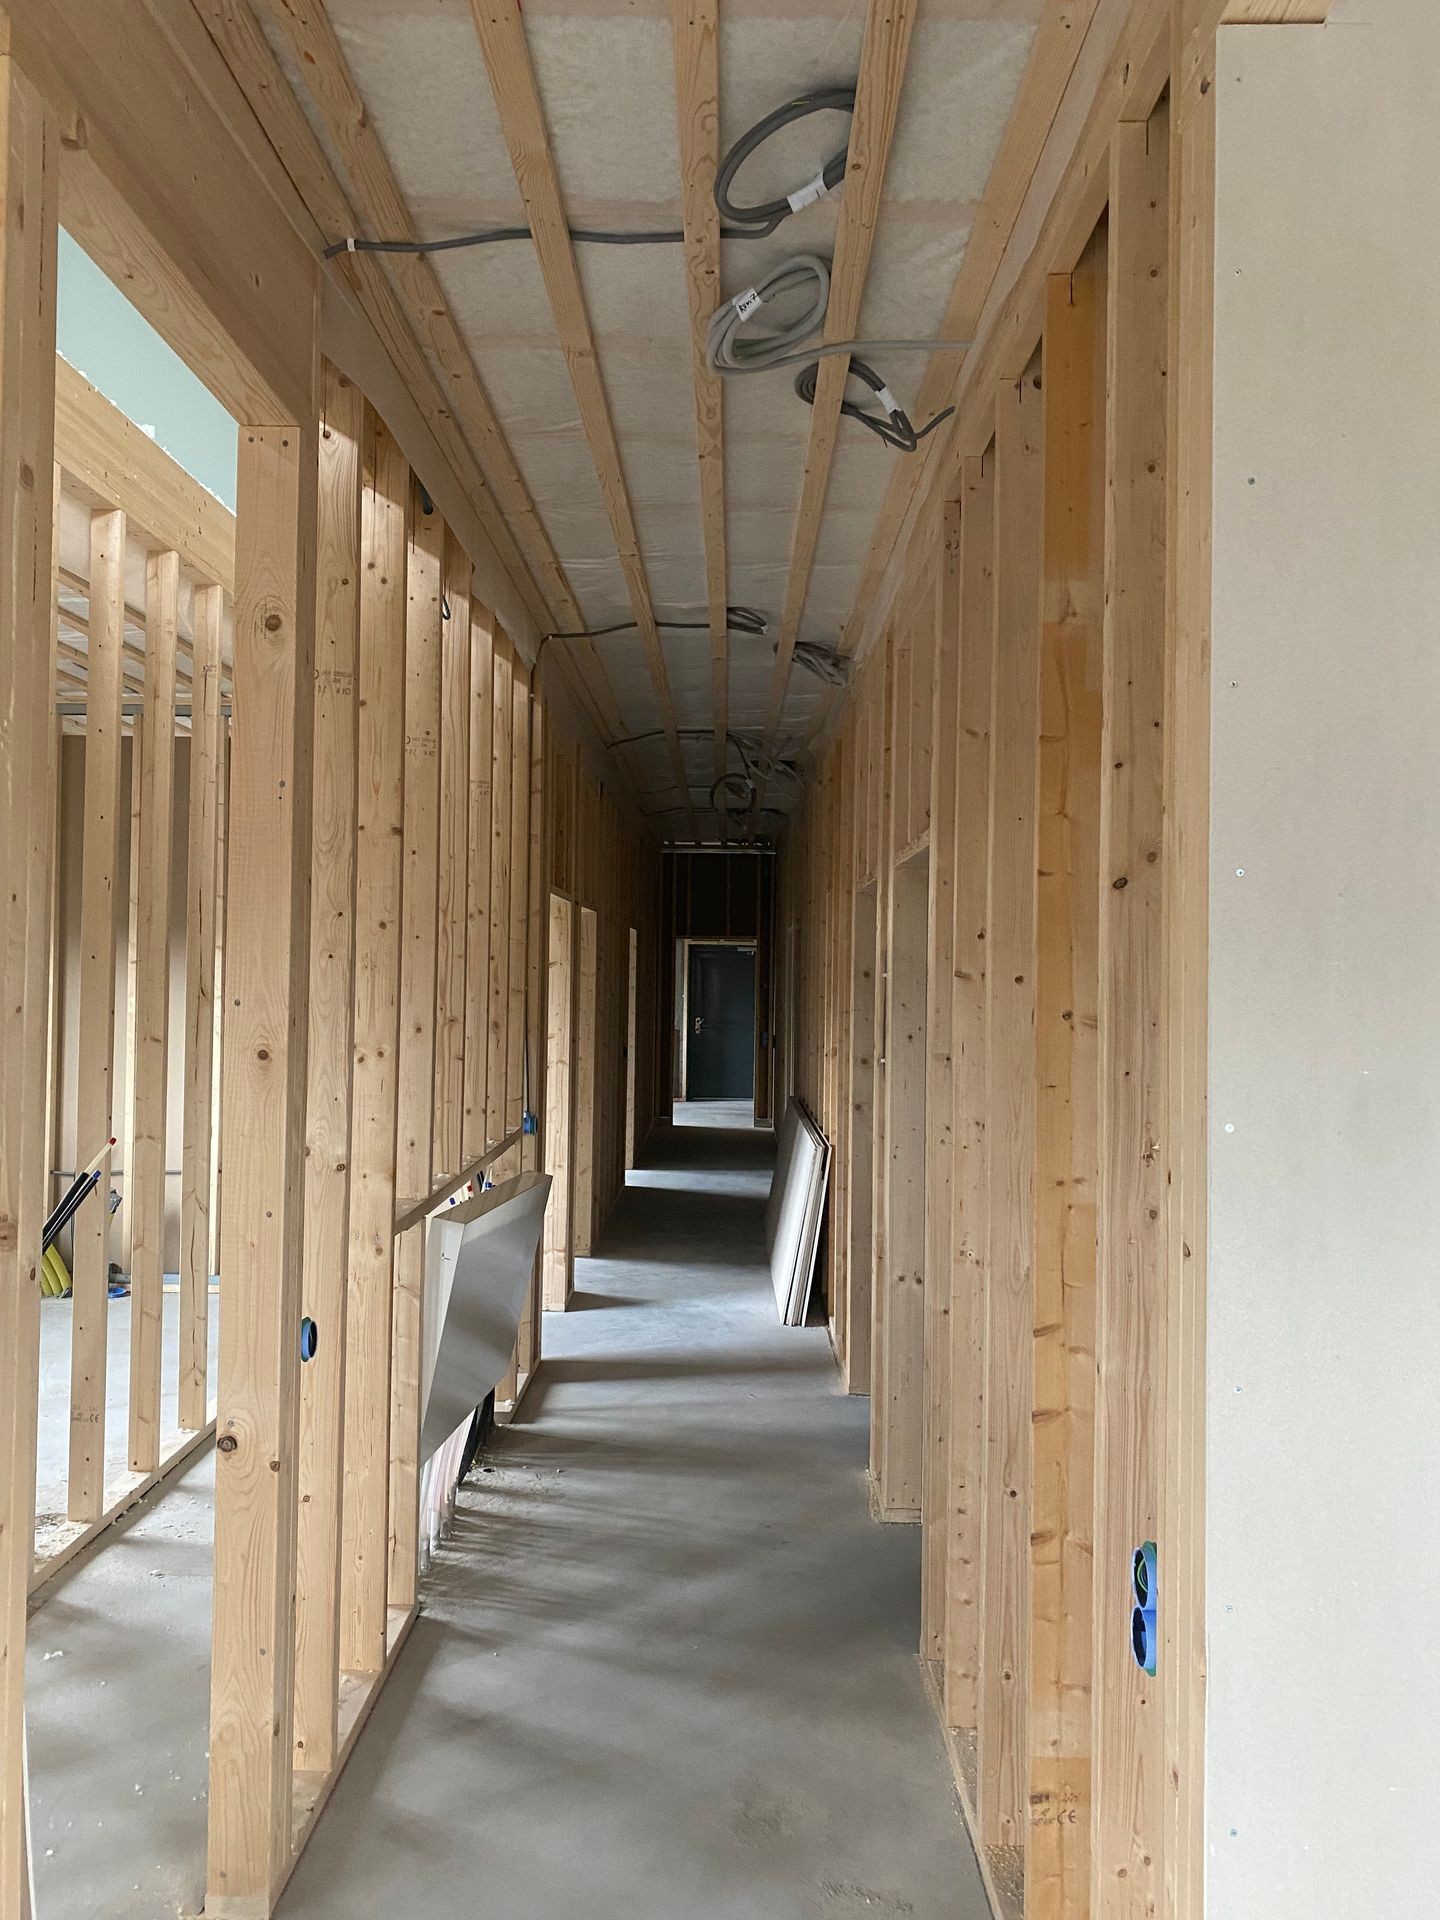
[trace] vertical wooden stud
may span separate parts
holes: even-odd
[[[991,800],[986,1017],[987,1113],[986,1435],[984,1479],[978,1794],[982,1844],[1023,1854],[1027,1817],[1027,1738],[1033,1304],[1034,1012],[1041,549],[1043,514],[1043,397],[1034,365],[1019,380],[1002,384],[997,396],[995,539],[996,658],[991,718]]]
[[[484,1152],[487,1136],[487,1097],[489,1042],[489,986],[491,895],[494,677],[493,664],[493,616],[473,601],[470,616],[470,680],[469,783],[465,1043],[466,1053],[462,1158],[467,1164]]]
[[[409,466],[394,439],[367,411],[362,492],[359,665],[360,684],[356,887],[356,977],[352,1097],[350,1263],[346,1335],[341,1663],[350,1672],[377,1673],[385,1659],[388,1589],[390,1390],[396,1164],[405,750],[405,604],[410,488]]]
[[[106,510],[91,517],[90,596],[80,931],[77,1154],[83,1165],[114,1133],[113,1059],[115,1032],[115,892],[120,853],[121,761],[126,525],[124,513]],[[108,1349],[109,1159],[102,1161],[99,1188],[75,1218],[74,1247],[68,1508],[72,1521],[98,1520],[104,1504],[106,1401]]]
[[[462,1166],[466,1055],[466,1028],[471,701],[470,560],[452,534],[446,541],[442,649],[440,846],[436,1007],[436,1068],[434,1094],[434,1160],[437,1180],[458,1173]]]
[[[296,1769],[326,1774],[335,1762],[339,1668],[340,1572],[347,1299],[350,1247],[351,1114],[354,1043],[359,631],[361,579],[360,518],[364,400],[358,389],[328,361],[322,363],[317,526],[317,587],[312,844],[313,887],[310,962],[303,1313],[314,1329],[313,1351],[302,1362],[300,1381],[300,1448],[294,1745]]]
[[[1134,1661],[1128,1638],[1132,1557],[1135,1547],[1158,1538],[1165,1353],[1163,1322],[1166,1172],[1162,1148],[1165,1062],[1162,1018],[1167,402],[1169,216],[1168,115],[1162,107],[1149,122],[1121,122],[1111,149],[1104,734],[1100,863],[1100,1168],[1097,1326],[1094,1746],[1095,1849],[1091,1905],[1116,1920],[1154,1913],[1161,1885],[1164,1747],[1161,1686]]]
[[[219,879],[218,801],[222,772],[221,683],[225,601],[221,587],[212,584],[192,596],[193,658],[186,910],[186,1032],[184,1070],[180,1260],[178,1417],[181,1428],[195,1432],[207,1424],[209,1391],[209,1293],[211,1274],[211,1187],[215,1155],[214,1094],[216,1056],[217,918]]]
[[[310,886],[310,759],[314,661],[316,430],[283,425],[241,428],[238,460],[234,694],[236,717],[231,779],[224,1076],[225,1200],[221,1262],[227,1296],[221,1315],[211,1713],[207,1906],[236,1911],[271,1900],[290,1862],[295,1574]]]
[[[53,115],[9,56],[8,23],[0,13],[0,801],[6,826],[0,836],[0,1307],[0,1913],[22,1915],[29,1909],[29,1864],[23,1763],[26,1605],[33,1544],[38,1381],[40,1232],[45,1206],[43,1113],[47,1011],[44,966],[48,951],[48,760],[51,731],[51,619],[55,294],[60,147]]]
[[[133,882],[137,904],[132,1103],[135,1129],[125,1178],[132,1223],[129,1406],[129,1468],[148,1475],[159,1468],[168,1085],[169,939],[173,793],[175,669],[179,613],[179,555],[171,550],[149,554],[146,571],[146,648],[144,694],[144,746],[140,758],[139,871]]]
[[[446,529],[438,514],[424,511],[415,516],[409,553],[406,640],[404,862],[400,988],[401,1007],[396,1181],[400,1196],[409,1202],[427,1197],[433,1178],[433,1090],[436,1061],[437,904],[440,821],[440,698],[442,667],[442,578]],[[422,1310],[425,1230],[422,1224],[397,1241],[393,1316],[389,1594],[391,1607],[408,1608],[415,1603],[418,1578],[418,1522]]]
[[[1091,1596],[1093,1565],[1094,1330],[1096,1237],[1098,864],[1104,575],[1105,263],[1103,239],[1096,239],[1070,274],[1052,276],[1047,286],[1044,403],[1045,474],[1035,1015],[1036,1073],[1033,1484],[1031,1528],[1030,1777],[1025,1873],[1027,1908],[1034,1920],[1089,1920]]]

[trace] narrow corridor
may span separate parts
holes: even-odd
[[[456,1531],[431,1573],[424,1613],[280,1908],[311,1920],[371,1913],[494,1914],[510,1920],[700,1920],[847,1920],[858,1915],[982,1920],[984,1899],[915,1657],[918,1529],[877,1526],[869,1516],[864,1478],[867,1402],[840,1394],[824,1331],[778,1327],[761,1245],[772,1136],[689,1126],[659,1128],[592,1261],[578,1262],[574,1310],[545,1322],[546,1365],[522,1424],[500,1434],[462,1494]]]

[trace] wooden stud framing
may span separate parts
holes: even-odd
[[[719,155],[719,74],[717,0],[695,0],[671,8],[676,84],[686,273],[691,332],[692,370],[711,650],[714,774],[717,779],[727,771],[729,684],[722,381],[708,366],[705,349],[709,319],[721,301],[719,218],[713,191]]]
[[[91,584],[89,662],[86,711],[85,814],[83,853],[77,1138],[86,1160],[114,1133],[112,1066],[115,1025],[115,938],[114,897],[120,852],[122,645],[124,618],[125,515],[107,510],[92,517],[90,564]],[[75,1217],[68,1512],[73,1521],[94,1522],[104,1505],[109,1243],[107,1197],[110,1162],[103,1161],[98,1200]]]
[[[985,1446],[988,1213],[986,1126],[986,1020],[992,693],[996,639],[994,603],[995,459],[994,451],[965,461],[961,474],[959,586],[960,644],[955,792],[957,822],[954,893],[953,1089],[956,1123],[952,1224],[951,1361],[952,1416],[948,1434],[949,1512],[942,1692],[946,1723],[974,1735],[977,1725],[980,1651],[981,1501]]]
[[[471,0],[471,8],[518,186],[524,202],[557,333],[564,352],[648,667],[678,793],[692,837],[699,838],[667,673],[629,495],[585,301],[518,0]]]
[[[403,879],[396,1179],[400,1197],[423,1196],[432,1186],[434,1093],[436,1073],[436,986],[440,784],[444,523],[420,501],[414,513],[408,559],[405,674],[404,875]],[[396,1243],[391,1365],[389,1605],[407,1610],[415,1604],[418,1576],[424,1229],[413,1229]]]
[[[303,1312],[315,1326],[316,1349],[301,1371],[294,1754],[296,1768],[329,1772],[336,1760],[338,1727],[341,1526],[350,1230],[351,1130],[354,1057],[359,629],[361,584],[361,468],[365,407],[358,390],[327,361],[322,366],[318,491],[317,590],[312,846],[313,886],[310,964]]]
[[[1163,1446],[1165,1213],[1163,995],[1163,807],[1165,764],[1166,473],[1169,231],[1168,114],[1162,107],[1146,122],[1123,122],[1116,128],[1111,169],[1104,736],[1100,865],[1100,1161],[1097,1323],[1095,1606],[1097,1619],[1094,1750],[1096,1819],[1091,1904],[1120,1920],[1154,1911],[1160,1895],[1165,1753],[1161,1687],[1138,1667],[1122,1634],[1133,1551],[1142,1541],[1158,1539]]]
[[[983,1501],[978,1799],[982,1844],[1023,1851],[1028,1814],[1027,1734],[1029,1593],[1033,1294],[1034,1049],[1037,771],[1043,458],[1043,400],[1038,369],[1032,369],[996,397],[995,603],[996,651],[991,724],[991,792],[986,1001],[987,1124],[986,1423]]]
[[[434,1155],[436,1176],[458,1173],[464,1162],[464,1124],[466,1064],[469,815],[471,796],[471,699],[470,562],[452,535],[446,545],[442,642],[440,845],[436,1006],[436,1067],[434,1097]]]
[[[1097,1007],[1102,622],[1104,599],[1105,252],[1102,238],[1091,245],[1073,273],[1051,278],[1045,332],[1044,433],[1045,461],[1035,1013],[1036,1076],[1034,1338],[1028,1833],[1025,1866],[1027,1912],[1037,1920],[1087,1920],[1089,1906],[1096,1202],[1098,1154]]]
[[[48,1030],[45,918],[50,850],[48,761],[50,749],[53,406],[59,142],[54,116],[10,58],[9,23],[0,13],[0,797],[7,828],[0,840],[0,1324],[0,1912],[25,1916],[29,1908],[29,1863],[23,1753],[26,1605],[33,1531],[39,1355],[38,1260],[45,1191],[44,1076]]]
[[[855,337],[877,223],[887,161],[898,112],[916,9],[914,0],[868,0],[849,144],[846,191],[840,205],[830,291],[823,338],[828,343]],[[849,367],[849,355],[835,354],[820,362],[775,661],[765,718],[765,740],[771,742],[780,724],[794,649],[799,633],[818,541]]]
[[[211,1713],[208,1904],[219,1916],[267,1907],[290,1867],[296,1511],[310,896],[310,741],[314,659],[316,430],[285,425],[242,428],[239,449],[235,626],[236,729],[230,784],[224,1081],[225,1195],[221,1263],[231,1302],[221,1316]],[[245,714],[265,714],[265,726],[245,726]]]
[[[568,1305],[573,1282],[573,1240],[571,1226],[573,1183],[573,1130],[572,1113],[574,1016],[575,909],[563,895],[551,893],[548,917],[548,1025],[546,1074],[545,1163],[553,1182],[547,1209],[544,1242],[544,1309],[563,1312]]]
[[[465,1043],[466,1057],[461,1161],[475,1160],[487,1145],[487,1099],[490,1020],[489,981],[490,954],[492,835],[494,673],[493,660],[493,618],[473,601],[470,614],[470,660],[469,799],[467,898]]]
[[[126,1169],[127,1205],[132,1229],[129,1404],[129,1463],[131,1471],[149,1475],[159,1468],[166,1169],[170,895],[173,800],[175,654],[179,616],[180,561],[177,552],[151,553],[147,565],[147,624],[144,749],[140,759],[138,874],[131,879],[137,906],[135,943],[136,985],[133,1014],[133,1129]]]
[[[199,1431],[209,1419],[209,1300],[212,1223],[211,1189],[215,1158],[214,1093],[216,1073],[217,913],[220,884],[218,801],[223,768],[220,690],[225,596],[217,583],[193,596],[194,664],[190,761],[186,920],[186,1021],[181,1208],[178,1417],[182,1430]]]
[[[395,1219],[405,732],[405,592],[411,486],[408,468],[392,436],[367,413],[363,458],[359,664],[359,783],[356,867],[356,984],[352,1102],[350,1264],[346,1343],[341,1661],[347,1672],[378,1673],[386,1654],[392,1294]]]
[[[492,744],[488,1049],[486,1144],[499,1140],[506,1132],[508,1048],[507,1024],[509,1003],[510,925],[511,800],[514,654],[507,637],[499,630],[494,634],[492,668]]]

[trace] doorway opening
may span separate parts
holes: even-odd
[[[753,1127],[756,1077],[756,943],[752,941],[684,941],[680,942],[680,990],[683,1039],[680,1096],[674,1113],[677,1124],[730,1127]]]

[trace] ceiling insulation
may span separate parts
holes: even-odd
[[[656,617],[702,623],[695,632],[661,632],[675,716],[702,831],[715,831],[707,800],[713,769],[710,643],[685,261],[680,245],[627,248],[577,243],[576,256]],[[860,320],[865,337],[934,338],[1022,75],[1043,0],[920,0]],[[570,224],[678,229],[682,212],[674,53],[666,0],[525,0],[523,23]],[[604,500],[533,246],[521,240],[431,256],[450,306],[589,626],[604,626],[633,617]],[[526,221],[468,0],[325,0],[368,114],[424,237]],[[770,636],[730,638],[730,727],[755,735],[763,724],[811,421],[787,367],[724,382],[724,465],[728,600],[766,613]],[[796,93],[855,81],[865,17],[864,0],[720,0],[720,151]],[[851,608],[867,545],[898,454],[857,423],[842,419],[799,639],[832,648]],[[597,641],[630,735],[656,735],[631,754],[651,808],[679,806],[652,677],[636,634]],[[735,193],[747,202],[782,194],[813,175],[846,140],[848,116],[825,112],[785,129],[745,163]],[[722,243],[722,286],[729,297],[795,252],[831,253],[843,187],[763,239]],[[799,744],[823,696],[822,682],[796,663],[781,718],[780,749]],[[873,359],[903,405],[918,391],[926,356],[891,352]],[[272,43],[342,178],[346,172],[317,119],[289,51],[277,36]],[[656,823],[681,838],[684,816],[674,812]],[[768,805],[793,798],[784,782],[772,783]]]

